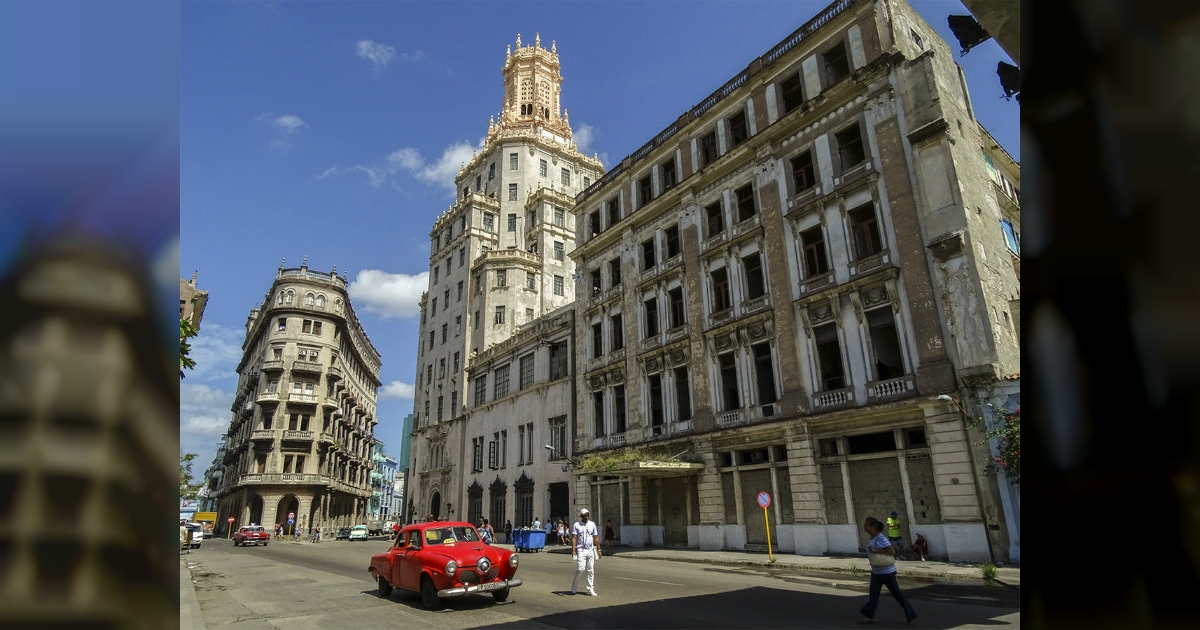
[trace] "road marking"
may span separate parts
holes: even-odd
[[[678,586],[685,586],[682,584],[665,582],[624,577],[614,576],[613,579],[619,579],[633,581],[644,582],[648,583],[669,585]]]

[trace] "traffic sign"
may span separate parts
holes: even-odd
[[[770,506],[771,500],[769,493],[765,491],[761,491],[757,497],[757,503],[764,509]]]
[[[233,523],[235,519],[235,518],[231,516],[232,517],[228,517],[227,521],[230,523]]]
[[[294,524],[294,518],[290,518],[287,520],[287,524],[290,525]]]

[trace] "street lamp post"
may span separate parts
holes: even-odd
[[[568,463],[562,466],[562,471],[566,472],[575,468],[576,468],[576,464],[568,457],[564,454],[562,454],[562,458],[566,460]],[[553,445],[544,445],[544,449],[545,448],[549,450],[553,453],[558,452]]]

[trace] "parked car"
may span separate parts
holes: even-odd
[[[232,537],[234,546],[262,545],[265,546],[270,542],[270,535],[262,525],[248,525],[240,528]]]
[[[346,526],[338,529],[336,533],[335,540],[349,540],[352,527]]]
[[[191,539],[190,548],[200,548],[204,537],[203,532],[203,527],[200,523],[188,522],[184,524],[190,532]]]
[[[403,528],[388,551],[371,556],[368,573],[376,580],[380,597],[388,597],[394,588],[419,593],[424,606],[432,611],[440,608],[445,598],[474,594],[490,593],[496,603],[507,601],[511,588],[522,585],[522,579],[515,577],[520,555],[506,548],[484,544],[475,527],[466,522],[437,521],[413,524]]]
[[[366,525],[355,525],[351,530],[348,539],[352,541],[355,540],[361,540],[366,541],[369,537],[369,532]]]

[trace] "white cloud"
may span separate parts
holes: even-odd
[[[462,166],[471,160],[474,154],[483,144],[482,138],[475,146],[466,141],[459,142],[446,147],[439,158],[434,163],[427,163],[418,150],[410,147],[404,147],[392,152],[381,160],[371,164],[358,164],[345,168],[333,166],[326,169],[316,178],[324,179],[350,171],[363,173],[371,186],[377,188],[386,183],[396,184],[394,177],[404,172],[423,183],[441,186],[452,195],[456,192],[454,180]]]
[[[185,371],[184,383],[210,382],[236,379],[236,368],[242,356],[241,346],[245,336],[245,330],[241,328],[234,328],[223,326],[214,322],[205,322],[201,320],[199,335],[191,339],[191,351],[189,355],[197,363],[194,369]]]
[[[418,315],[420,296],[428,288],[428,272],[422,272],[416,275],[396,274],[371,269],[360,271],[347,289],[356,308],[379,315],[383,319],[398,317],[413,317]]]
[[[381,387],[378,393],[378,398],[385,398],[406,399],[410,400],[414,398],[414,385],[397,381],[393,381]]]
[[[178,238],[174,238],[159,251],[153,262],[152,271],[156,284],[169,290],[173,290],[180,275],[180,242]]]
[[[590,155],[593,151],[591,144],[595,139],[598,134],[597,130],[589,124],[581,123],[582,124],[572,125],[573,138],[579,151],[585,155]]]
[[[371,40],[361,40],[356,43],[356,48],[357,54],[360,58],[369,60],[374,64],[376,72],[382,71],[390,62],[396,53],[395,48],[389,45],[375,42]]]
[[[308,125],[298,116],[290,114],[285,114],[273,119],[272,124],[286,133],[290,134]]]

